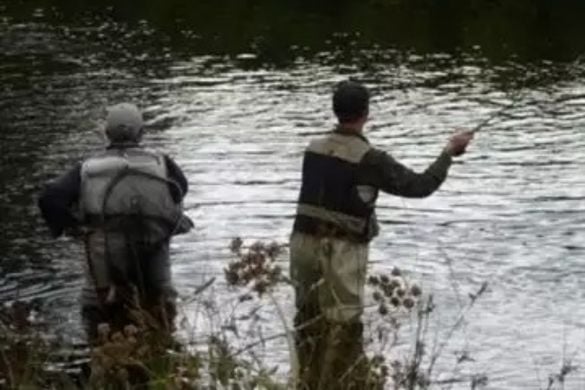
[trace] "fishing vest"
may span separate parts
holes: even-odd
[[[90,228],[86,240],[86,244],[89,272],[97,289],[104,289],[116,284],[124,284],[140,275],[140,264],[136,261],[144,261],[148,253],[155,251],[162,244],[167,244],[182,217],[182,206],[173,201],[169,187],[175,183],[168,179],[165,161],[163,156],[137,148],[122,148],[109,150],[84,162],[81,169],[81,190],[79,206],[82,221]]]
[[[363,157],[371,148],[368,142],[363,138],[357,135],[342,134],[334,132],[325,137],[310,143],[304,155],[302,181],[301,188],[293,230],[298,232],[320,236],[333,236],[357,242],[368,242],[378,233],[378,229],[374,210],[378,192],[375,187],[364,185],[359,181],[359,165]]]

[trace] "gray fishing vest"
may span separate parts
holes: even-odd
[[[173,182],[168,179],[165,161],[163,156],[137,148],[110,149],[103,154],[89,159],[84,162],[81,169],[81,193],[79,205],[82,219],[90,231],[86,240],[89,272],[97,289],[104,289],[116,284],[123,284],[140,277],[140,261],[147,261],[145,254],[155,251],[158,246],[167,244],[182,218],[182,205],[173,201],[169,187]]]

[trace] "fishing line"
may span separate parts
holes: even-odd
[[[511,100],[513,101],[502,108],[490,114],[487,118],[482,121],[477,125],[470,130],[471,133],[475,134],[477,133],[487,126],[495,119],[501,116],[506,112],[518,106],[522,99],[518,96]]]
[[[469,130],[471,133],[475,134],[477,133],[489,125],[490,125],[493,120],[501,116],[510,110],[517,107],[521,101],[521,96],[517,96],[511,100],[512,102],[499,109],[492,113],[478,124]],[[402,200],[403,208],[408,210],[409,208],[404,197]],[[408,229],[412,235],[413,232],[412,229],[409,225]],[[419,259],[419,255],[417,250],[416,256],[415,254],[416,259]],[[436,243],[439,243],[438,238]]]
[[[444,258],[448,271],[451,288],[455,294],[455,298],[459,307],[459,311],[456,316],[461,316],[467,306],[462,299],[461,287],[458,282],[453,267],[453,260],[449,255],[445,247],[445,243],[440,239],[438,235],[435,235],[434,239],[436,243],[438,254]],[[518,107],[522,100],[522,96],[515,96],[510,103],[492,113],[486,118],[470,129],[471,134],[476,134],[489,125],[496,119],[512,109]],[[464,336],[466,345],[469,336],[467,326],[463,322],[461,331]],[[416,263],[420,263],[421,259],[418,245],[415,246],[414,261]],[[406,199],[402,198],[401,199],[404,210],[409,210]],[[410,235],[414,238],[414,228],[407,225],[407,229]],[[488,286],[491,284],[491,280],[484,281],[484,285]],[[441,343],[439,343],[438,351],[432,353],[438,353],[442,350]],[[415,263],[415,267],[421,272],[421,267]],[[433,345],[433,349],[437,347],[437,345]],[[424,283],[422,279],[419,283]],[[438,332],[435,336],[438,337]]]

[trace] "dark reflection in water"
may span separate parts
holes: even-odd
[[[398,264],[436,294],[439,307],[445,307],[439,326],[450,323],[458,311],[453,279],[461,293],[472,292],[482,281],[490,280],[492,288],[451,350],[468,349],[478,363],[469,370],[486,372],[496,388],[537,388],[536,365],[545,377],[557,368],[564,344],[583,344],[585,181],[583,174],[585,107],[584,67],[576,59],[582,48],[581,3],[565,1],[468,2],[392,1],[334,2],[272,1],[247,2],[223,0],[219,2],[155,1],[139,6],[121,0],[114,9],[89,1],[0,1],[0,224],[0,300],[40,299],[52,317],[55,331],[74,339],[79,332],[77,306],[82,250],[70,239],[50,240],[35,208],[36,196],[43,183],[103,145],[98,132],[105,105],[131,99],[144,107],[149,126],[148,145],[169,151],[185,169],[193,189],[185,206],[197,225],[197,233],[174,241],[174,274],[181,294],[188,295],[209,276],[220,276],[227,253],[225,245],[234,235],[287,240],[298,187],[301,151],[310,137],[330,127],[329,96],[332,84],[350,74],[364,80],[374,91],[370,140],[419,169],[432,159],[453,127],[474,126],[509,103],[515,106],[483,129],[469,155],[453,168],[451,179],[436,196],[422,201],[380,200],[383,234],[372,246],[372,270],[386,270]],[[269,358],[286,364],[285,345],[275,344]],[[279,299],[290,310],[290,291],[281,291]],[[279,326],[267,319],[266,333]]]
[[[445,1],[423,0],[325,0],[309,1],[305,0],[257,1],[223,0],[212,1],[155,0],[139,5],[129,0],[5,0],[4,8],[17,17],[28,18],[31,14],[44,17],[53,22],[82,23],[97,16],[111,18],[116,21],[129,21],[134,25],[145,19],[165,36],[158,36],[180,51],[187,50],[194,54],[235,54],[252,51],[268,63],[289,62],[296,56],[338,50],[349,58],[360,50],[396,47],[416,50],[420,52],[459,52],[479,46],[483,56],[502,59],[512,55],[524,59],[571,59],[582,52],[585,44],[576,38],[585,34],[582,17],[585,13],[585,4],[577,0],[517,0],[513,2],[496,0],[451,0]]]

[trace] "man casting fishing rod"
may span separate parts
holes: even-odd
[[[144,128],[143,117],[135,105],[123,103],[108,109],[105,132],[110,143],[105,151],[80,163],[45,188],[39,199],[39,208],[55,238],[66,232],[82,238],[86,249],[86,282],[82,295],[82,314],[90,342],[96,341],[98,324],[108,323],[118,330],[133,322],[129,310],[140,309],[155,319],[163,330],[170,331],[173,327],[176,294],[171,281],[169,243],[172,235],[188,231],[193,225],[182,212],[182,200],[188,189],[187,181],[182,171],[170,157],[143,149],[140,145]]]
[[[371,146],[363,133],[369,112],[369,91],[362,85],[353,81],[343,81],[336,86],[333,96],[333,110],[339,123],[331,133],[310,143],[304,154],[301,189],[290,243],[291,277],[295,286],[297,312],[295,318],[297,355],[299,360],[299,387],[310,389],[365,389],[360,377],[360,357],[364,355],[361,318],[368,257],[368,244],[379,232],[375,211],[375,205],[379,191],[403,197],[420,198],[428,196],[438,189],[446,178],[453,157],[462,155],[473,137],[473,132],[467,131],[455,133],[437,158],[423,173],[416,173],[403,165],[384,152]]]

